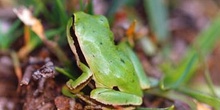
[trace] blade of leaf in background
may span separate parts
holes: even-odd
[[[172,106],[164,108],[137,108],[134,110],[174,110],[174,106],[172,104]]]
[[[113,17],[114,13],[115,14],[119,7],[120,7],[128,0],[112,0],[111,3],[111,7],[109,7],[106,15],[110,21],[111,19],[112,21]]]
[[[213,107],[217,110],[219,110],[220,108],[220,99],[217,97],[213,97],[209,95],[196,91],[195,91],[191,89],[181,87],[177,89],[179,90],[177,91],[179,91],[187,95],[192,97],[193,98],[194,98],[199,101],[207,104]]]
[[[162,87],[164,88],[177,87],[189,81],[194,74],[196,69],[200,64],[199,63],[199,58],[202,51],[202,54],[206,55],[212,51],[217,41],[219,41],[220,37],[220,30],[219,32],[220,26],[220,16],[219,16],[215,18],[208,28],[201,32],[197,38],[195,39],[195,43],[192,44],[187,51],[184,58],[183,59],[176,67],[171,66],[167,66],[166,69],[164,78],[160,81],[162,81],[161,86]],[[186,68],[187,70],[188,64],[187,66],[189,59],[191,59],[194,54],[196,59],[194,62],[195,62],[192,66],[188,71],[187,75],[181,75]],[[180,81],[182,82],[178,82],[178,84],[176,84],[179,79],[184,79]]]
[[[157,50],[156,44],[153,43],[149,38],[150,37],[145,36],[141,38],[138,40],[138,42],[141,46],[145,54],[149,56],[152,56],[156,54]]]
[[[208,28],[201,32],[201,33],[196,39],[194,44],[192,45],[198,48],[195,49],[201,49],[199,50],[206,54],[212,51],[214,46],[215,46],[217,41],[219,41],[220,37],[220,30],[219,32],[220,26],[220,15],[216,17]]]
[[[34,13],[33,11],[34,15],[35,16],[39,16],[39,14],[42,14],[45,19],[46,21],[47,19],[48,24],[58,25],[61,26],[66,25],[66,24],[68,17],[65,10],[66,10],[65,5],[65,1],[60,0],[50,1],[43,1],[35,0],[31,0],[29,1],[21,1],[21,3],[19,4],[23,5],[28,6],[26,7],[33,6],[34,8]]]
[[[21,36],[21,35],[23,31],[21,30],[19,30],[19,25],[21,24],[20,20],[16,20],[11,26],[8,32],[1,36],[0,39],[0,49],[5,49],[9,48],[12,43],[20,36]]]
[[[80,7],[80,11],[83,11],[89,14],[93,15],[94,14],[93,5],[93,0],[89,0],[87,1],[88,3],[83,2],[83,0],[81,0],[79,1]]]
[[[86,10],[85,9],[85,5],[83,1],[84,0],[79,0],[80,7],[80,11]]]
[[[93,0],[89,0],[89,2],[87,6],[87,10],[88,14],[94,15],[93,4]]]
[[[120,8],[124,5],[135,5],[137,1],[138,0],[113,0],[109,1],[110,4],[106,13],[106,15],[109,21],[109,25],[110,23],[111,25],[114,20],[114,16],[115,14],[119,9]]]
[[[59,35],[60,32],[65,30],[62,28],[57,28],[59,29],[55,29],[47,30],[45,33],[45,34],[48,39],[52,39],[55,35]],[[42,42],[38,36],[32,32],[33,37],[32,38],[30,41],[29,45],[32,45],[33,49],[37,47],[41,44],[42,44]]]
[[[186,59],[185,62],[184,62],[177,67],[178,68],[173,69],[170,71],[169,69],[173,68],[171,67],[167,69],[169,70],[165,72],[169,72],[169,73],[165,75],[165,76],[162,80],[160,86],[161,84],[161,88],[165,90],[170,89],[174,89],[178,87],[187,81],[187,79],[190,79],[191,78],[191,74],[194,72],[196,65],[198,61],[198,58],[195,53],[194,55],[192,55],[190,59]]]
[[[144,0],[145,13],[149,16],[149,20],[150,26],[153,32],[154,34],[155,32],[158,41],[161,42],[165,41],[169,36],[168,25],[168,18],[167,7],[165,5],[165,1],[163,0]]]
[[[186,87],[192,88],[197,91],[200,91],[207,94],[213,94],[211,90],[210,92],[210,88],[207,84],[206,86],[206,83],[202,82],[196,82]],[[213,88],[215,89],[216,95],[212,95],[212,96],[219,97],[220,99],[220,86],[216,85],[215,84]]]
[[[55,5],[54,3],[55,7],[54,7],[56,11],[57,11],[59,12],[54,12],[53,10],[54,14],[56,14],[59,19],[59,20],[60,24],[59,22],[60,26],[66,26],[68,19],[68,17],[65,10],[66,10],[64,6],[66,5],[64,5],[65,3],[64,4],[65,1],[60,0],[56,0]]]
[[[58,27],[56,28],[60,30],[56,30],[61,33],[57,34],[61,36],[66,36],[65,34],[65,30],[67,23],[67,22],[69,18],[65,10],[66,10],[65,3],[67,1],[57,0],[54,2],[55,1],[51,1],[55,3],[51,3],[53,4],[53,9],[51,9],[56,11],[50,11],[51,15],[52,13],[51,17],[53,17],[50,19],[54,20],[52,22],[50,20],[47,22],[51,22],[50,24],[56,24],[55,27]],[[66,37],[58,37],[60,38],[58,42],[58,44],[62,45],[67,43]],[[60,29],[61,27],[63,29]],[[56,22],[59,21],[58,23]],[[64,31],[59,31],[62,30]]]
[[[60,33],[59,35],[65,32],[64,29],[68,18],[66,13],[65,15],[65,13],[64,2],[62,2],[58,0],[55,2],[53,2],[55,8],[54,10],[56,11],[51,11],[54,13],[50,13],[46,7],[46,3],[45,3],[41,1],[35,0],[31,0],[27,2],[22,2],[22,0],[20,4],[30,6],[30,5],[34,5],[34,15],[37,16],[40,14],[38,13],[43,13],[47,19],[49,17],[51,18],[50,20],[52,24],[57,24],[57,20],[59,20],[60,21],[58,27],[63,27],[63,31],[57,30],[58,33],[59,31]],[[7,33],[0,37],[0,48],[2,49],[6,49],[10,47],[10,46],[18,37],[22,35],[23,29],[17,28],[19,27],[21,23],[20,20],[18,20],[14,22],[11,27]],[[34,42],[34,45],[38,43],[36,42]],[[62,15],[57,15],[57,13],[61,14]],[[66,37],[60,37],[63,38],[64,38],[64,41]],[[11,33],[14,33],[12,37]],[[59,40],[60,43],[63,40]],[[51,19],[55,19],[53,20],[51,20]],[[59,34],[57,33],[56,33],[57,35]],[[58,17],[60,18],[57,18]]]
[[[55,70],[60,73],[61,73],[71,79],[75,80],[76,79],[73,75],[75,74],[70,74],[73,72],[69,72],[66,68],[55,67]]]
[[[44,43],[40,40],[40,39],[35,33],[31,31],[31,38],[29,43],[28,41],[28,43],[25,47],[24,52],[22,47],[19,51],[20,58],[21,56],[22,58],[25,57],[36,48],[42,44]],[[55,35],[59,35],[60,33],[60,32],[64,31],[63,28],[58,28],[60,29],[55,29],[47,30],[45,33],[46,37],[49,39],[53,38]]]
[[[189,106],[190,108],[190,110],[196,110],[197,106],[194,100],[194,99],[191,98],[185,95],[184,95],[172,90],[165,91],[158,88],[152,88],[150,89],[145,91],[145,94],[149,94],[158,96],[163,97],[169,100],[171,100],[175,102],[175,101],[179,101]]]
[[[15,40],[20,36],[21,36],[23,32],[23,28],[19,28],[19,27],[21,24],[20,20],[15,20],[17,21],[14,21],[7,33],[6,33],[2,35],[1,34],[0,41],[0,48],[3,49],[8,49]],[[20,4],[29,6],[34,4],[35,12],[34,10],[35,14],[38,14],[40,12],[42,8],[42,2],[40,2],[41,4],[35,3],[38,1],[34,0],[29,0],[31,1],[26,1],[25,3],[21,1]]]
[[[40,12],[43,16],[44,20],[45,21],[41,23],[45,23],[48,27],[63,28],[63,30],[65,30],[68,19],[68,16],[66,12],[65,1],[56,0],[54,1],[43,1],[33,0],[33,2],[29,4],[31,4],[35,6],[34,10],[34,14],[37,18],[38,17]],[[66,37],[60,37],[59,41],[57,42],[61,45],[66,44]],[[65,31],[61,31],[57,30],[60,32],[58,35],[63,36],[65,36]],[[46,29],[45,31],[47,31]]]

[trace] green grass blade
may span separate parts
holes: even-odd
[[[149,20],[152,31],[155,33],[159,41],[163,41],[166,40],[169,35],[168,26],[168,16],[167,9],[163,0],[144,0],[145,11],[149,16]]]
[[[84,11],[85,9],[85,3],[84,5],[83,0],[79,0],[80,7],[80,11]]]
[[[196,68],[200,65],[199,60],[200,54],[206,55],[212,51],[217,41],[219,41],[220,37],[220,30],[219,32],[220,24],[220,16],[217,17],[217,18],[213,20],[213,21],[208,28],[201,32],[195,41],[195,43],[191,46],[189,48],[186,53],[186,54],[181,62],[175,67],[171,66],[167,66],[165,70],[167,70],[165,75],[163,79],[162,78],[161,87],[164,89],[174,88],[178,85],[182,83],[187,83],[195,73]],[[186,71],[189,71],[188,75],[182,75],[187,68],[188,64],[191,64],[189,65],[193,66]],[[190,58],[191,60],[193,55],[194,56],[195,54],[195,59],[193,64],[192,64],[188,63]],[[183,79],[181,82],[181,83],[175,85],[179,79]]]
[[[190,59],[186,59],[185,62],[180,65],[175,69],[171,69],[170,67],[170,71],[166,71],[170,73],[168,74],[166,74],[162,80],[160,85],[162,89],[174,89],[180,86],[181,85],[182,85],[189,80],[194,72],[195,68],[196,67],[197,67],[198,58],[197,54],[193,54],[195,55],[192,55]]]
[[[35,32],[31,32],[31,37],[32,35],[30,42],[27,44],[30,45],[31,49],[31,50],[35,50],[34,49],[42,44],[42,42],[39,37],[35,34],[33,33]],[[52,39],[55,35],[58,35],[65,30],[62,30],[65,28],[62,27],[58,29],[54,29],[48,30],[46,31],[45,34],[46,35],[48,39]]]
[[[18,30],[19,25],[21,24],[20,20],[16,20],[11,26],[8,32],[1,36],[0,39],[0,47],[1,49],[5,49],[9,48],[10,45],[21,35],[23,31],[22,30]]]
[[[136,0],[112,0],[110,6],[107,11],[106,15],[108,19],[110,24],[112,24],[112,23],[114,20],[114,16],[118,9],[122,7],[124,5],[130,4],[135,5],[136,4]]]
[[[93,0],[89,0],[89,2],[87,6],[88,14],[94,15],[93,4]]]
[[[215,45],[218,40],[219,42],[220,34],[220,30],[219,32],[220,26],[220,15],[216,17],[212,22],[208,28],[201,32],[197,38],[196,39],[194,44],[193,45],[204,52],[205,53],[209,53],[211,50],[212,52],[212,50]]]
[[[111,17],[110,18],[115,14],[119,7],[120,7],[128,0],[112,0],[111,8],[110,6],[107,12],[107,17]]]
[[[135,110],[174,110],[174,106],[172,104],[172,106],[164,108],[138,108]]]
[[[179,101],[189,106],[190,108],[190,110],[196,110],[197,106],[193,99],[185,95],[179,93],[175,91],[170,90],[166,91],[162,90],[158,88],[153,88],[148,90],[147,91],[146,89],[145,94],[157,95],[155,96],[163,97],[167,99],[175,101]]]
[[[58,67],[55,67],[55,70],[60,73],[61,73],[71,79],[75,80],[77,78],[73,78],[75,77],[66,70],[66,69]]]
[[[65,2],[61,0],[56,0],[55,4],[56,8],[56,11],[59,11],[54,13],[58,13],[60,15],[58,16],[60,21],[60,25],[63,26],[67,24],[68,17],[66,13],[65,9],[64,5],[65,7],[64,3],[65,5]]]
[[[213,97],[209,95],[196,91],[194,91],[190,89],[186,88],[181,88],[181,86],[178,90],[183,93],[187,95],[192,97],[193,98],[194,98],[199,101],[207,104],[213,107],[218,110],[220,109],[220,99],[217,97]]]

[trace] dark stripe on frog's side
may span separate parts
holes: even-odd
[[[70,34],[72,38],[73,39],[77,54],[80,60],[80,62],[81,62],[87,66],[88,67],[89,67],[87,62],[86,61],[86,60],[79,45],[78,39],[77,38],[75,34],[74,27],[73,27],[75,25],[73,24],[72,23],[73,26],[71,26],[70,29]],[[74,23],[74,15],[72,16],[73,22]]]

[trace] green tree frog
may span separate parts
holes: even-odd
[[[82,73],[76,80],[72,80],[72,79],[67,82],[67,86],[72,93],[78,93],[83,88],[87,85],[90,80],[94,80],[96,88],[92,90],[89,97],[103,104],[117,106],[126,106],[131,105],[133,106],[142,104],[142,98],[143,94],[142,89],[146,89],[149,88],[149,81],[142,68],[140,62],[137,57],[131,49],[127,42],[122,42],[118,45],[115,45],[113,40],[114,40],[113,34],[110,29],[107,19],[103,16],[99,15],[90,15],[83,12],[76,12],[70,19],[67,26],[67,39],[72,51],[75,55],[78,66],[82,71]]]

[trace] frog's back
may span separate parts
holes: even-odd
[[[131,62],[127,56],[120,53],[115,45],[113,41],[113,33],[110,31],[107,19],[105,17],[101,16],[92,16],[81,12],[76,14],[82,14],[79,18],[75,17],[75,29],[77,29],[75,34],[81,37],[77,37],[82,51],[90,69],[94,72],[94,78],[96,82],[100,83],[104,86],[111,88],[116,87],[121,91],[129,92],[133,92],[138,95],[142,95],[142,94],[134,68]]]

